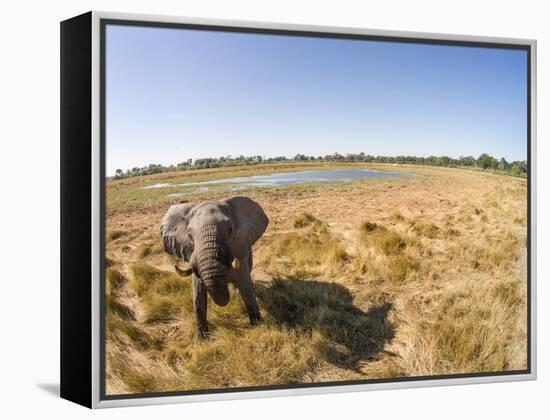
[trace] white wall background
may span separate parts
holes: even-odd
[[[547,362],[549,335],[548,287],[545,283],[549,270],[549,244],[545,236],[549,234],[550,210],[547,191],[549,151],[545,143],[549,130],[550,101],[547,83],[550,72],[550,24],[544,1],[417,0],[413,1],[284,0],[252,1],[243,0],[145,1],[73,1],[12,1],[3,3],[0,43],[0,97],[2,109],[0,167],[0,234],[0,321],[0,417],[7,419],[40,417],[53,418],[120,418],[207,417],[271,419],[302,417],[313,419],[373,418],[471,419],[484,418],[541,418],[550,414],[550,368]],[[538,193],[539,377],[537,382],[497,384],[267,399],[120,409],[92,412],[54,396],[58,389],[59,311],[59,21],[92,9],[141,13],[167,14],[228,19],[239,19],[446,33],[533,38],[538,40]]]

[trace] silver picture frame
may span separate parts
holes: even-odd
[[[90,191],[91,243],[87,249],[90,254],[91,270],[89,281],[91,301],[90,328],[91,339],[90,382],[90,397],[84,405],[97,408],[240,399],[396,389],[535,380],[537,376],[536,281],[536,243],[536,207],[536,148],[536,40],[449,34],[395,31],[345,27],[320,26],[265,22],[241,21],[93,11],[89,13],[90,25],[91,79],[90,152],[91,158]],[[299,386],[279,386],[255,388],[218,390],[145,395],[105,396],[102,383],[104,379],[102,303],[102,277],[104,273],[104,237],[102,231],[104,227],[104,130],[102,68],[103,49],[102,32],[105,24],[113,21],[125,23],[138,23],[152,26],[175,25],[188,25],[225,28],[254,32],[259,31],[275,31],[343,36],[354,36],[395,39],[411,42],[426,41],[444,44],[461,43],[474,45],[487,44],[525,47],[529,53],[528,98],[528,150],[528,210],[528,258],[528,371],[519,373],[453,375],[438,377],[407,378],[376,380],[360,383],[307,384]],[[67,390],[66,399],[78,400],[70,395]],[[62,242],[62,247],[71,246]],[[65,354],[71,351],[68,347]]]

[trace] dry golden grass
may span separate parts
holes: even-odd
[[[306,212],[295,219],[294,226],[299,226],[297,231],[287,233],[273,239],[269,246],[259,250],[257,260],[260,267],[273,276],[282,275],[304,277],[330,274],[334,274],[341,270],[348,257],[344,248],[336,236],[331,233],[327,225]]]
[[[112,230],[106,233],[106,242],[110,242],[115,240],[118,239],[126,234],[126,232],[118,230]]]
[[[255,247],[255,266],[253,274],[264,323],[251,328],[244,306],[232,289],[230,303],[222,309],[209,301],[208,319],[213,336],[203,342],[193,342],[194,324],[190,279],[177,276],[173,271],[174,259],[163,252],[157,228],[168,203],[162,198],[122,204],[145,180],[108,184],[108,232],[124,232],[108,236],[106,283],[106,385],[108,394],[231,387],[525,369],[527,361],[526,298],[526,180],[497,175],[442,168],[398,168],[418,173],[417,177],[371,180],[335,185],[303,185],[250,190],[245,192],[262,205],[271,219],[269,229]],[[188,199],[220,199],[214,192]],[[218,173],[220,177],[228,176],[225,170]]]

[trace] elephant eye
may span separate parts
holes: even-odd
[[[229,226],[228,231],[229,234],[231,235],[233,233],[233,229],[232,226]]]

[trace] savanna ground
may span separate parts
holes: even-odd
[[[237,192],[260,202],[271,221],[267,231],[254,247],[255,265],[252,273],[264,323],[251,327],[244,306],[233,290],[230,304],[222,309],[209,302],[208,315],[212,335],[203,342],[193,342],[194,324],[190,278],[182,278],[174,273],[174,259],[163,252],[158,226],[169,205],[184,199],[190,202],[224,198],[232,194],[226,190],[190,191],[183,197],[168,196],[179,188],[140,189],[150,184],[187,182],[269,172],[358,165],[316,163],[218,169],[168,173],[107,182],[106,307],[106,392],[116,394],[433,375],[525,369],[527,365],[526,245],[527,192],[525,179],[470,170],[413,166],[368,165],[373,168],[415,173],[414,177],[387,178],[255,188]]]

